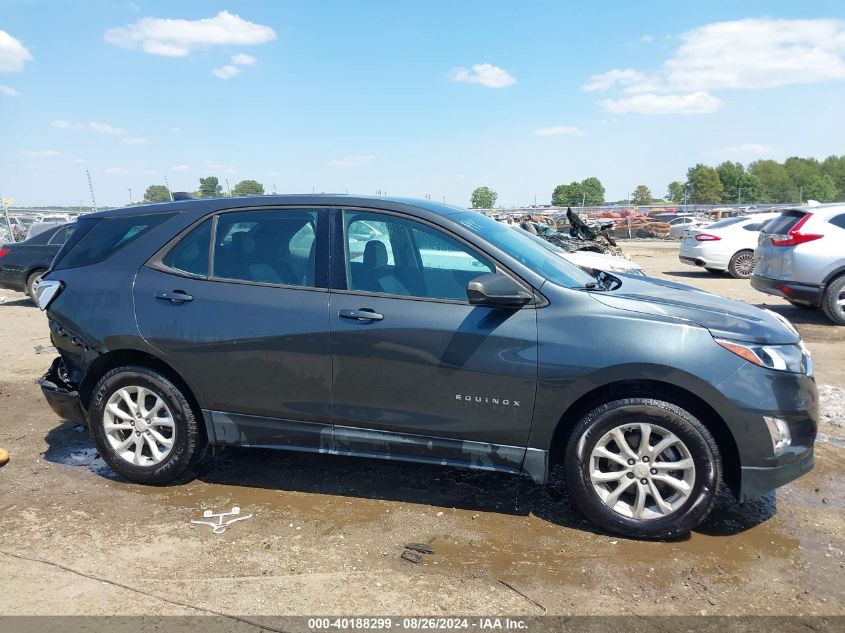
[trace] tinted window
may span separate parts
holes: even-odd
[[[228,213],[218,216],[212,275],[217,278],[263,283],[315,287],[315,258],[317,211],[303,210],[274,210],[270,211],[249,211]]]
[[[805,214],[804,212],[796,210],[792,210],[783,212],[780,217],[772,219],[766,226],[766,233],[774,235],[786,235]]]
[[[208,276],[208,264],[210,248],[212,220],[205,221],[181,239],[165,256],[162,260],[162,264],[170,268],[195,275],[204,277]]]
[[[755,232],[759,231],[766,222],[760,222],[748,224],[742,227],[745,231]]]
[[[349,289],[396,295],[465,301],[467,284],[477,276],[496,271],[493,263],[459,241],[438,230],[421,223],[392,216],[373,213],[346,211],[344,215],[346,246],[347,285]]]
[[[54,268],[58,270],[86,266],[101,262],[140,237],[156,226],[171,218],[174,214],[159,213],[150,215],[108,218],[101,219],[67,252]]]
[[[67,226],[61,228],[53,234],[50,238],[48,242],[49,245],[63,245],[67,239],[67,238],[73,227],[71,226]]]
[[[836,216],[835,216],[829,220],[829,224],[830,223],[840,228],[845,229],[845,214],[841,214]]]

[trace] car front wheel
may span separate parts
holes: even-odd
[[[594,523],[610,532],[634,538],[670,538],[685,534],[696,527],[712,509],[721,480],[721,458],[717,444],[707,428],[690,412],[669,402],[646,398],[628,398],[608,402],[591,410],[577,424],[569,441],[565,455],[566,482],[578,507]]]
[[[115,472],[132,481],[148,484],[166,484],[178,478],[200,458],[205,445],[197,419],[187,398],[174,383],[162,374],[149,368],[128,366],[115,369],[104,375],[96,386],[90,409],[89,425],[100,455]]]

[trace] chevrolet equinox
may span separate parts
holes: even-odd
[[[82,217],[36,288],[37,304],[47,311],[52,341],[61,354],[39,383],[48,402],[61,418],[87,425],[102,457],[114,471],[134,482],[164,485],[188,471],[208,447],[245,446],[423,462],[519,474],[544,483],[553,464],[561,463],[568,487],[579,508],[601,528],[632,537],[661,538],[687,533],[707,516],[723,481],[743,503],[792,480],[811,468],[819,405],[810,357],[794,327],[777,314],[671,282],[633,275],[600,273],[594,278],[513,229],[479,213],[426,201],[329,195],[290,195],[177,201],[97,212]]]

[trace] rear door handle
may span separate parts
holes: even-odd
[[[155,297],[159,299],[167,300],[173,303],[178,303],[189,302],[193,300],[193,296],[179,290],[175,290],[171,292],[161,291],[156,292]]]
[[[383,320],[384,315],[377,313],[373,310],[364,308],[365,309],[353,310],[340,310],[339,314],[340,318],[353,320],[361,322],[378,321]]]

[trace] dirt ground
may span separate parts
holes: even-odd
[[[845,328],[830,325],[819,312],[800,310],[754,291],[747,282],[714,275],[679,263],[676,243],[627,243],[624,248],[653,275],[769,307],[795,322],[814,356],[817,379],[825,388],[826,423],[822,425],[815,471],[771,495],[741,508],[725,493],[710,518],[688,538],[671,542],[637,542],[595,532],[573,507],[561,484],[541,487],[516,477],[392,462],[265,451],[228,451],[204,463],[191,481],[167,487],[144,487],[119,480],[101,462],[87,433],[55,418],[34,382],[53,360],[44,315],[18,294],[0,290],[0,295],[0,372],[0,446],[10,449],[12,461],[0,471],[0,561],[3,569],[0,614],[237,614],[244,616],[291,614],[561,615],[688,614],[845,615],[845,494],[845,428],[845,390]],[[233,525],[223,535],[190,523],[206,510],[225,511],[236,505],[252,518]],[[401,558],[404,544],[427,543],[434,551],[416,564]]]

